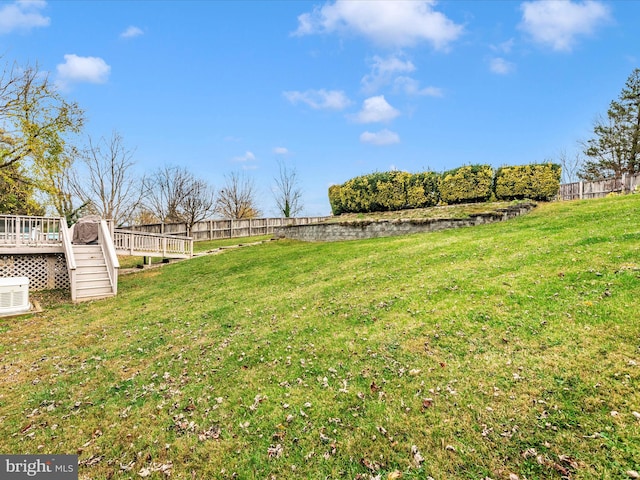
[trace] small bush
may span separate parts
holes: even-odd
[[[560,186],[561,168],[558,164],[547,163],[545,164],[536,164],[520,166],[512,166],[502,167],[496,171],[495,186],[495,192],[497,199],[501,200],[522,199],[526,198],[534,200],[548,201],[555,197],[558,193]]]
[[[443,173],[440,185],[440,197],[442,201],[449,204],[481,202],[487,201],[491,198],[493,183],[493,169],[488,165],[473,165],[471,166],[465,166]]]

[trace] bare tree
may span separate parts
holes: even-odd
[[[579,181],[579,173],[584,163],[584,160],[580,153],[576,153],[571,159],[564,150],[559,153],[558,162],[561,167],[562,183],[571,183]]]
[[[134,164],[132,158],[133,152],[124,146],[122,136],[114,131],[109,140],[102,138],[96,144],[89,137],[89,146],[80,155],[80,160],[86,170],[86,175],[82,175],[78,170],[73,171],[72,183],[76,194],[82,202],[90,204],[91,210],[105,218],[113,219],[116,225],[122,225],[130,221],[135,211],[139,206],[143,196],[143,180],[136,176],[132,171]]]
[[[225,177],[225,185],[218,193],[215,210],[219,214],[225,218],[232,219],[241,219],[254,218],[260,215],[260,211],[257,207],[256,196],[257,195],[255,185],[251,179],[239,173],[233,172]]]
[[[148,210],[145,206],[141,205],[136,211],[132,219],[132,225],[146,225],[151,224],[160,223],[161,221],[155,214]]]
[[[145,208],[154,215],[162,222],[180,222],[181,218],[179,212],[181,203],[188,189],[188,185],[191,180],[192,176],[184,167],[170,166],[164,166],[156,170],[151,176],[146,179],[146,193]]]
[[[157,170],[147,181],[147,204],[145,209],[147,214],[151,214],[164,222],[184,222],[187,227],[187,232],[190,236],[194,224],[205,219],[214,212],[215,200],[215,190],[206,181],[197,178],[184,167],[166,166]]]
[[[278,161],[279,172],[278,176],[274,178],[276,185],[273,191],[279,214],[287,218],[296,216],[302,211],[303,207],[301,200],[302,194],[297,175],[296,169],[289,169],[283,161]]]
[[[187,235],[191,236],[194,225],[198,222],[204,220],[214,212],[215,206],[215,190],[206,182],[199,179],[193,178],[179,206],[179,214],[187,227]]]
[[[46,190],[49,202],[59,216],[66,218],[68,227],[77,222],[78,218],[88,211],[92,208],[90,200],[80,200],[75,193],[74,178],[76,178],[75,174],[72,168],[71,159],[65,170],[45,172],[44,176],[47,187]]]

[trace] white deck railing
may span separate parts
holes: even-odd
[[[28,216],[0,215],[0,246],[11,246],[15,247],[26,246],[62,246],[62,240],[60,237],[60,218],[52,217]]]
[[[71,240],[71,231],[66,228],[65,219],[54,217],[0,215],[0,247],[5,252],[10,249],[15,251],[20,250],[25,253],[38,250],[54,248],[69,255]],[[137,232],[119,229],[115,229],[113,233],[112,242],[118,254],[123,255],[148,256],[160,256],[168,258],[190,258],[193,254],[193,239],[189,237],[180,237],[172,235]],[[102,231],[105,239],[107,232]]]
[[[119,229],[115,229],[113,236],[113,243],[118,254],[136,256],[156,256],[160,255],[167,258],[190,258],[193,254],[193,239],[189,237],[179,237],[167,235],[137,232]]]

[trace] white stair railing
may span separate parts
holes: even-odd
[[[67,226],[66,220],[63,218],[59,218],[59,224],[60,240],[62,243],[65,255],[69,279],[70,288],[72,300],[75,302],[77,297],[76,276],[76,272],[77,266],[72,244],[72,232]]]
[[[113,294],[117,295],[119,262],[118,260],[115,247],[111,237],[111,233],[107,221],[103,220],[99,223],[98,242],[101,245],[111,284]]]

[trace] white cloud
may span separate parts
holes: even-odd
[[[491,58],[490,64],[490,68],[491,72],[502,75],[510,74],[515,68],[515,64],[509,62],[503,58],[499,57]]]
[[[422,96],[441,97],[444,95],[442,89],[432,86],[421,88],[419,82],[413,78],[401,76],[395,79],[394,84],[394,91],[398,92],[402,92],[408,95],[417,96]]]
[[[354,33],[365,37],[377,44],[392,47],[409,47],[425,41],[437,49],[445,49],[463,33],[463,26],[455,23],[440,12],[434,10],[436,0],[394,1],[370,0],[353,1],[345,0],[337,0],[315,8],[312,12],[303,14],[298,17],[299,25],[294,34],[299,36],[322,33]]]
[[[534,41],[552,48],[557,51],[571,51],[576,42],[578,37],[592,34],[596,28],[610,20],[610,10],[608,6],[598,1],[592,0],[581,1],[561,0],[550,1],[544,0],[522,2],[521,8],[523,15],[520,27],[532,37]]]
[[[42,15],[39,11],[46,7],[46,1],[42,0],[19,0],[12,3],[3,5],[0,9],[0,34],[7,34],[17,30],[28,31],[37,27],[45,27],[50,25],[50,18]]]
[[[304,92],[296,91],[289,91],[283,92],[283,95],[293,104],[303,103],[315,109],[338,110],[342,110],[350,105],[351,102],[343,91],[329,90],[319,89],[321,90],[308,90]]]
[[[362,110],[353,118],[359,123],[364,123],[387,122],[395,118],[400,115],[400,112],[393,107],[388,103],[383,95],[368,98],[363,103]]]
[[[411,61],[402,59],[397,56],[392,56],[385,58],[375,55],[371,64],[371,73],[364,76],[361,81],[363,89],[366,93],[372,93],[376,91],[380,88],[392,82],[393,78],[396,74],[413,72],[417,69]]]
[[[57,65],[57,76],[56,83],[60,88],[65,89],[75,83],[105,83],[108,79],[111,68],[102,58],[96,57],[83,57],[73,54],[64,55],[65,62]]]
[[[246,151],[244,155],[238,156],[233,158],[233,161],[239,162],[243,162],[254,161],[256,158],[254,154],[250,151]]]
[[[511,52],[515,43],[514,39],[512,38],[508,40],[496,45],[490,45],[490,48],[495,51],[498,52],[507,54]]]
[[[374,133],[367,131],[363,132],[360,136],[360,141],[363,143],[367,143],[372,144],[378,146],[382,146],[394,144],[399,143],[400,139],[398,134],[387,129],[385,129],[378,132]]]
[[[122,38],[132,38],[143,35],[144,34],[143,30],[138,27],[134,26],[130,26],[120,34],[121,39]]]
[[[278,155],[286,155],[290,152],[289,151],[286,147],[275,147],[273,150],[274,153]]]

